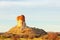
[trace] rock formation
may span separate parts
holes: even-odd
[[[47,34],[43,29],[32,28],[27,26],[25,22],[25,16],[23,15],[19,16],[17,18],[17,25],[9,30],[7,33],[13,34],[20,35],[20,37],[39,37],[39,36]]]

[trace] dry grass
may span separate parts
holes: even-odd
[[[44,35],[40,37],[36,38],[16,38],[14,37],[6,38],[1,35],[0,38],[0,40],[60,40],[60,36],[58,36],[54,39],[49,39],[49,36],[48,35]]]

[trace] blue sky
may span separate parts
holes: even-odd
[[[9,30],[9,29],[13,27],[17,24],[16,21],[16,17],[19,15],[24,14],[26,17],[26,24],[31,27],[33,27],[40,28],[41,30],[41,28],[45,30],[46,31],[52,31],[57,32],[55,31],[59,32],[60,30],[60,0],[0,0],[0,32],[5,32]]]

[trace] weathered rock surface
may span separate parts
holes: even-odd
[[[39,37],[48,33],[46,32],[42,29],[34,28],[28,27],[25,22],[25,16],[23,15],[20,16],[18,16],[17,19],[17,25],[9,30],[7,33],[10,34],[19,35],[19,37],[28,37],[32,38],[35,37]]]

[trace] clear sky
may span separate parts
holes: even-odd
[[[19,15],[24,14],[26,17],[26,24],[31,27],[36,27],[37,28],[44,29],[46,31],[52,31],[57,32],[55,31],[59,32],[60,30],[60,0],[0,0],[0,32],[5,32],[9,30],[9,29],[13,27],[17,24],[16,21],[16,17]]]

